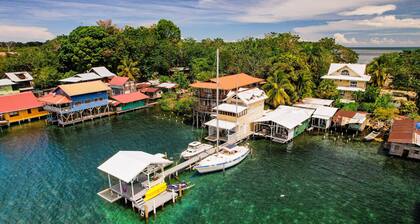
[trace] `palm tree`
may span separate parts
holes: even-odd
[[[383,59],[384,58],[378,57],[380,58],[375,58],[369,65],[367,71],[368,69],[368,73],[372,75],[372,82],[375,86],[379,87],[383,87],[386,82],[388,77],[387,70],[385,63]]]
[[[294,91],[294,87],[286,77],[286,75],[282,72],[275,72],[267,78],[267,82],[261,87],[266,91],[268,98],[268,103],[274,107],[278,107],[279,105],[286,104],[291,104],[291,98],[289,95],[289,93]]]
[[[118,75],[123,77],[127,77],[132,80],[135,80],[138,76],[140,73],[140,69],[137,67],[138,63],[138,62],[130,60],[126,58],[125,58],[121,61],[121,65],[118,66],[118,71],[119,69]]]

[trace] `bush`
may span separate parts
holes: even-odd
[[[174,113],[175,112],[179,115],[191,115],[192,113],[194,102],[195,102],[192,97],[185,97],[183,98],[182,98],[177,101],[176,102],[174,109]]]
[[[353,103],[348,103],[343,106],[342,109],[346,111],[357,111],[359,107],[359,104],[358,103],[352,102]]]
[[[387,108],[380,107],[376,108],[373,114],[373,117],[378,120],[383,121],[389,121],[393,119],[398,112],[398,109],[394,108]]]
[[[388,94],[384,94],[386,95],[379,96],[376,100],[375,103],[375,107],[378,108],[380,107],[385,108],[395,108],[395,106],[392,102],[392,95]]]
[[[375,108],[375,103],[371,103],[363,102],[364,103],[360,103],[360,105],[358,109],[362,111],[365,111],[370,113],[374,112]]]
[[[408,114],[417,114],[418,109],[415,103],[416,102],[410,101],[403,101],[401,104],[400,110],[401,114],[407,115]]]
[[[173,111],[174,111],[176,104],[176,95],[172,93],[167,93],[169,94],[163,94],[161,99],[158,100],[160,106],[163,111],[168,111],[166,112]]]

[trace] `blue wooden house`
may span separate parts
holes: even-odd
[[[94,81],[90,82],[85,82],[73,84],[60,85],[47,95],[39,99],[47,104],[44,109],[50,112],[50,116],[47,121],[56,123],[59,125],[63,126],[80,122],[111,114],[109,103],[108,94],[110,93],[110,89],[106,84],[101,81]]]

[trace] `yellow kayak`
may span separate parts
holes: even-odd
[[[162,182],[162,183],[156,185],[151,188],[146,192],[145,196],[144,201],[147,201],[157,196],[163,192],[167,189],[167,185],[166,182]]]

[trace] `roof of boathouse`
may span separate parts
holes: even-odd
[[[0,113],[6,113],[19,111],[24,110],[41,107],[45,104],[41,102],[35,97],[35,95],[31,92],[25,92],[21,93],[13,94],[8,95],[0,96]]]
[[[353,123],[358,123],[360,124],[366,121],[367,117],[367,113],[365,112],[361,112],[347,111],[340,109],[335,114],[333,118],[333,122],[337,123],[341,123],[343,120],[343,118],[347,118],[348,119],[347,122],[348,124]]]
[[[390,133],[388,140],[388,142],[399,143],[411,144],[415,144],[419,145],[420,138],[420,134],[416,127],[417,123],[415,120],[394,120],[391,128]]]
[[[253,84],[260,83],[264,81],[263,79],[257,78],[244,73],[238,73],[240,74],[228,75],[220,77],[219,78],[219,89],[224,90],[231,90],[246,86]],[[217,80],[218,79],[214,78],[207,82],[196,82],[190,85],[190,87],[196,88],[209,89],[217,89]]]
[[[305,98],[301,101],[305,104],[321,105],[324,106],[331,106],[334,101],[334,100],[325,99],[317,98]]]
[[[140,92],[132,92],[132,93],[117,95],[110,97],[112,98],[118,102],[118,104],[121,103],[129,103],[138,101],[142,100],[147,99],[150,97]]]
[[[303,108],[288,106],[281,105],[276,109],[266,114],[262,117],[257,120],[256,121],[256,122],[260,122],[271,121],[285,127],[289,129],[291,129],[299,125],[306,120],[309,119],[314,112],[314,110],[312,109]]]
[[[327,106],[312,104],[298,103],[293,105],[293,106],[303,108],[311,109],[315,109],[315,112],[313,113],[312,117],[324,119],[329,119],[333,117],[338,110],[338,108]]]
[[[158,155],[151,154],[141,151],[119,151],[99,166],[98,169],[127,183],[129,183],[149,166],[152,165],[163,165],[170,164],[172,161],[165,159]]]
[[[60,88],[63,92],[69,96],[83,95],[86,94],[98,92],[109,91],[110,89],[106,84],[101,81],[93,81],[89,82],[84,82],[72,84],[68,84],[60,85],[55,89]]]

